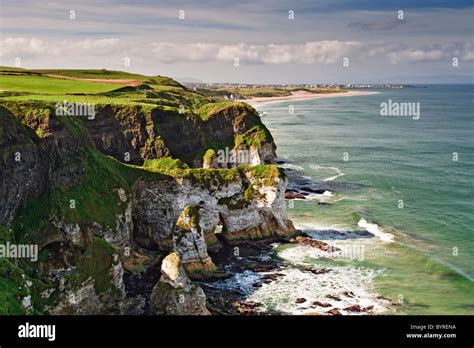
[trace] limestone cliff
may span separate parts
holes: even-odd
[[[204,233],[201,226],[201,219],[199,206],[195,206],[187,205],[180,215],[176,223],[176,226],[173,232],[173,249],[181,255],[182,262],[184,267],[188,273],[199,272],[213,272],[217,269],[207,252],[207,245]]]
[[[124,265],[131,263],[135,254],[159,255],[177,252],[179,263],[190,274],[212,272],[217,270],[207,251],[221,243],[236,243],[243,240],[267,238],[291,238],[296,232],[285,211],[284,194],[287,182],[284,174],[275,164],[275,144],[253,108],[243,103],[206,103],[199,109],[181,112],[161,107],[113,104],[101,106],[95,118],[90,120],[55,116],[52,105],[30,102],[6,102],[0,110],[0,240],[38,245],[41,256],[36,264],[24,260],[15,267],[8,259],[0,271],[15,269],[16,273],[31,277],[33,295],[27,307],[16,304],[17,298],[11,298],[12,303],[2,313],[96,314],[101,313],[126,313],[127,294],[123,284]],[[158,283],[153,299],[155,313],[189,314],[195,309],[201,314],[207,314],[201,298],[202,290],[192,284],[179,289],[192,305],[183,309],[170,288],[177,284],[165,277],[166,263],[162,282]],[[216,154],[224,147],[233,151],[248,151],[250,158],[235,161],[206,159],[209,149]],[[156,296],[166,290],[166,304]],[[12,284],[23,283],[12,279]]]
[[[132,188],[134,225],[134,237],[138,244],[146,248],[158,247],[162,249],[171,248],[173,237],[173,225],[187,205],[197,206],[199,210],[199,226],[203,235],[211,239],[217,227],[222,226],[221,236],[229,242],[241,240],[255,239],[267,237],[282,238],[292,236],[295,232],[293,225],[287,217],[285,209],[284,193],[287,183],[285,176],[276,166],[263,167],[259,166],[255,167],[246,166],[238,168],[223,170],[211,170],[183,173],[179,177],[164,181],[152,181],[138,180]]]

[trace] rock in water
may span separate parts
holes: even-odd
[[[301,236],[297,236],[297,237],[290,239],[289,242],[293,244],[300,244],[308,246],[319,249],[323,251],[330,252],[335,252],[340,251],[340,249],[334,246],[329,245],[329,244],[322,241],[316,240],[309,237]]]
[[[203,231],[200,225],[200,217],[199,206],[187,205],[180,215],[177,221],[173,236],[173,242],[174,250],[180,254],[182,263],[187,273],[191,275],[193,273],[204,273],[217,271],[214,263],[207,253],[207,245]]]
[[[203,290],[196,284],[192,283],[186,273],[181,261],[181,257],[177,252],[173,252],[164,258],[161,269],[162,276],[153,289],[150,299],[150,305],[153,313],[159,315],[211,315],[206,306],[206,297]]]
[[[285,194],[285,199],[305,199],[307,198],[303,195],[299,193],[288,191],[286,191]]]

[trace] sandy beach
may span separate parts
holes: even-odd
[[[315,99],[337,97],[345,97],[367,95],[376,94],[379,92],[371,91],[362,91],[348,90],[343,92],[327,93],[321,94],[313,93],[305,91],[300,91],[292,92],[292,95],[288,96],[276,97],[255,97],[255,98],[240,100],[249,104],[262,103],[269,103],[294,100],[296,101],[299,100]]]

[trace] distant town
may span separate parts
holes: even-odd
[[[392,88],[398,89],[403,88],[410,88],[415,86],[404,84],[252,84],[230,83],[206,83],[202,82],[196,83],[185,83],[184,84],[187,88],[195,90],[202,89],[224,89],[247,88],[253,88],[257,89],[264,88],[288,88],[295,89],[302,88],[300,89],[311,88],[329,88],[333,89],[336,88],[349,89],[347,88],[356,89],[369,89]]]
[[[361,89],[372,89],[391,88],[398,89],[414,87],[410,85],[396,84],[286,84],[282,85],[278,84],[250,84],[228,83],[211,83],[194,82],[190,83],[183,83],[187,88],[206,96],[218,100],[242,100],[260,98],[273,98],[277,97],[286,99],[297,94],[300,98],[302,94],[310,95],[348,92],[348,90]]]

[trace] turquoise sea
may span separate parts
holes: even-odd
[[[249,298],[266,303],[267,308],[292,313],[310,311],[294,304],[294,297],[321,298],[322,294],[354,293],[354,299],[348,298],[347,304],[358,303],[362,306],[375,306],[374,313],[405,314],[474,314],[474,85],[428,85],[411,88],[375,90],[377,94],[260,104],[254,105],[274,137],[281,166],[287,170],[290,180],[290,187],[299,190],[310,182],[326,191],[308,195],[308,199],[289,202],[288,212],[296,227],[319,239],[354,252],[356,257],[333,258],[319,254],[307,247],[286,244],[276,246],[275,255],[295,265],[315,265],[331,269],[330,273],[311,278],[290,267],[283,280],[253,292]],[[380,115],[380,103],[389,102],[414,102],[420,104],[420,118]],[[291,104],[295,113],[288,112]]]

